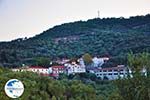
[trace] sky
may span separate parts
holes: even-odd
[[[150,0],[0,0],[0,41],[9,41],[17,38],[30,37],[34,36],[41,33],[46,30],[53,27],[53,26],[58,25],[65,23],[77,21],[82,20],[86,20],[98,17],[98,10],[100,13],[100,18],[113,17],[126,17],[140,15],[145,15],[149,13],[150,13]]]

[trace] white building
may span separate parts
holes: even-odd
[[[15,68],[10,69],[13,71],[16,72],[20,72],[27,71],[28,66],[25,67]]]
[[[75,62],[72,62],[72,63],[67,63],[63,65],[66,67],[66,72],[67,74],[70,75],[70,74],[75,74],[75,73],[85,73],[86,72],[85,65],[84,65],[84,62],[83,59],[81,58],[78,60],[78,63]],[[79,64],[78,64],[79,63]]]
[[[28,70],[29,71],[35,72],[41,74],[49,74],[49,68],[45,68],[37,66],[32,66],[34,67],[29,67]]]
[[[122,78],[127,76],[128,70],[127,72],[127,67],[126,67],[123,65],[118,65],[117,67],[103,68],[97,68],[89,70],[90,73],[94,73],[96,76],[101,78],[102,79],[108,78],[106,79],[110,80],[114,80],[120,78],[118,77]]]
[[[44,76],[49,76],[50,73],[52,73],[52,69],[50,68],[46,68],[39,66],[31,66],[31,67],[17,68],[13,68],[12,71],[19,72],[28,71],[32,72],[37,73]]]
[[[93,67],[101,67],[104,63],[106,61],[110,59],[106,57],[100,58],[95,57],[92,59],[93,63]]]

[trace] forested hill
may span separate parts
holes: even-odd
[[[67,23],[60,25],[54,27],[32,38],[26,39],[17,39],[10,42],[1,42],[0,45],[0,64],[3,66],[8,66],[21,65],[22,63],[29,64],[33,64],[33,60],[37,57],[46,57],[51,59],[66,58],[73,58],[78,57],[86,53],[88,53],[92,55],[93,56],[107,56],[111,57],[111,58],[110,62],[116,64],[125,64],[125,58],[127,53],[131,51],[135,53],[137,53],[145,51],[150,52],[150,15],[147,15],[143,16],[139,16],[131,17],[127,19],[123,18],[107,18],[99,19],[101,18],[91,19],[87,21],[79,21],[71,23]]]

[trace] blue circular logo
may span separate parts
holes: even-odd
[[[8,81],[5,85],[5,93],[6,93],[8,97],[13,98],[18,98],[23,94],[24,90],[24,86],[21,81],[20,81],[17,79],[12,79]]]

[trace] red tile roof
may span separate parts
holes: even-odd
[[[113,67],[101,68],[93,68],[90,70],[119,70],[126,69],[126,67],[122,65],[118,65],[117,67]]]

